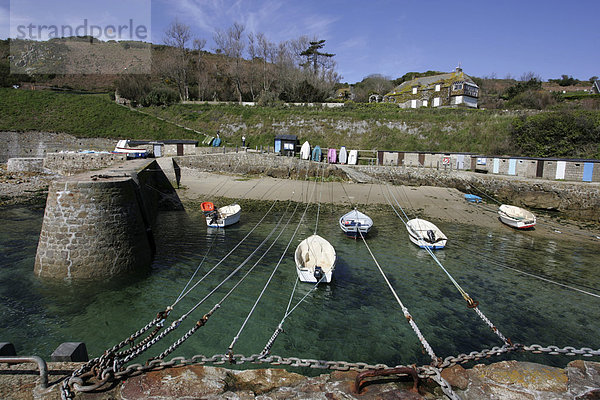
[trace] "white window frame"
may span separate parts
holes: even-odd
[[[441,98],[439,97],[435,97],[433,103],[433,107],[437,107],[440,106],[441,102]]]
[[[423,107],[427,107],[428,105],[428,100],[423,100],[422,105]]]
[[[438,92],[441,90],[441,84],[436,84],[435,87],[435,91]]]
[[[411,99],[411,108],[417,108],[417,100],[413,99],[412,101]]]
[[[418,90],[418,89],[417,87],[413,87],[412,90],[412,94],[417,94]]]

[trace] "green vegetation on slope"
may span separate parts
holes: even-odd
[[[107,95],[83,95],[42,91],[0,89],[0,130],[13,131],[25,131],[30,130],[68,133],[80,137],[130,138],[149,139],[180,139],[189,138],[201,141],[205,137],[156,118],[161,118],[213,136],[219,133],[225,146],[239,146],[243,135],[249,147],[272,146],[276,134],[296,134],[301,142],[306,140],[323,148],[345,146],[356,149],[449,152],[468,152],[491,155],[512,155],[554,157],[600,158],[600,112],[568,109],[551,112],[504,112],[492,110],[454,109],[401,109],[391,104],[370,104],[348,103],[342,108],[328,108],[301,106],[254,107],[228,104],[215,105],[203,104],[177,104],[169,106],[142,108],[140,113],[113,103]]]
[[[461,151],[508,154],[514,147],[510,143],[509,127],[515,115],[490,111],[462,109],[427,109],[403,110],[392,104],[370,104],[348,103],[342,108],[300,107],[296,106],[262,107],[253,107],[234,105],[180,104],[165,107],[150,107],[143,111],[215,136],[218,130],[226,145],[240,145],[242,135],[247,136],[247,142],[251,147],[273,145],[274,135],[281,133],[297,135],[301,141],[307,140],[322,147],[338,147],[342,145],[363,149],[413,150],[428,151]]]
[[[0,130],[9,131],[29,131],[62,132],[81,137],[129,138],[142,139],[179,139],[183,138],[204,139],[192,132],[157,119],[128,109],[118,105],[107,95],[85,95],[69,93],[60,93],[48,91],[36,91],[8,89],[0,89]]]

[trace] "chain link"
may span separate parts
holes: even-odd
[[[61,393],[63,400],[71,399],[74,394],[72,389],[82,392],[98,389],[114,379],[124,379],[144,373],[176,366],[187,365],[221,365],[232,362],[228,354],[216,354],[212,356],[195,355],[189,359],[181,356],[175,357],[168,361],[157,359],[151,360],[146,364],[130,364],[123,370],[114,373],[113,367],[104,368],[97,382],[84,385],[83,377],[87,375],[93,375],[94,369],[89,362],[74,372],[71,377],[63,382]],[[450,385],[441,377],[441,370],[452,366],[495,356],[499,356],[514,351],[526,351],[538,354],[543,353],[554,355],[581,356],[585,357],[600,356],[600,349],[596,350],[585,347],[579,349],[569,346],[561,348],[554,346],[543,347],[537,344],[526,346],[518,344],[497,347],[467,354],[446,357],[438,366],[423,366],[417,368],[419,377],[424,379],[428,378],[432,379],[439,384],[443,392],[452,400],[459,399],[452,390]],[[360,372],[368,370],[385,369],[391,368],[385,364],[370,364],[362,362],[331,361],[293,357],[283,357],[276,355],[253,354],[249,356],[236,354],[231,357],[235,364],[252,363],[279,366],[304,367],[318,369],[344,371],[354,370]],[[96,362],[103,361],[104,356],[91,360]],[[401,364],[394,367],[405,367]]]

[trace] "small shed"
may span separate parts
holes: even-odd
[[[283,155],[290,156],[294,156],[296,151],[296,147],[298,146],[299,142],[297,136],[295,135],[280,134],[275,136],[274,143],[274,152]]]

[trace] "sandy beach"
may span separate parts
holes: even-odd
[[[181,188],[176,191],[184,204],[192,202],[205,201],[220,197],[271,201],[276,200],[284,201],[291,200],[305,202],[319,202],[326,204],[348,205],[348,207],[370,205],[390,206],[390,202],[397,207],[396,200],[411,218],[418,216],[429,218],[433,223],[437,220],[489,227],[494,225],[500,229],[513,229],[499,222],[497,212],[498,205],[491,202],[476,204],[466,202],[463,194],[458,189],[427,186],[395,186],[371,183],[363,184],[348,182],[320,182],[283,179],[268,177],[253,177],[210,173],[182,167]],[[534,230],[521,231],[522,234],[560,240],[584,240],[600,243],[599,232],[575,221],[559,221],[552,217],[537,214],[537,224]]]

